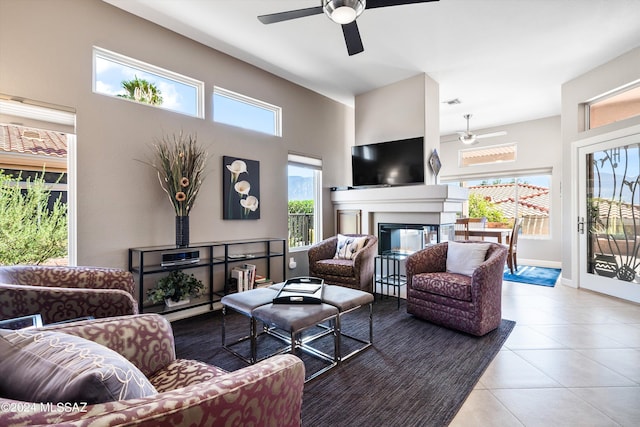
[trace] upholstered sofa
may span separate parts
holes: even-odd
[[[308,249],[309,271],[310,276],[322,278],[328,284],[343,286],[373,293],[373,283],[375,256],[377,252],[377,237],[372,235],[354,234],[344,234],[345,238],[363,238],[364,242],[361,248],[357,249],[350,256],[348,250],[345,257],[336,258],[340,235],[331,237],[313,245]]]
[[[406,262],[407,286],[407,311],[417,317],[454,329],[478,336],[483,335],[497,328],[501,321],[501,298],[503,274],[508,249],[504,245],[488,242],[465,241],[463,242],[444,242],[428,247],[409,256]],[[477,265],[473,265],[472,255],[464,256],[459,261],[462,266],[469,269],[463,274],[450,271],[447,266],[448,249],[450,245],[461,245],[470,249],[483,247],[487,249],[477,261]]]
[[[173,426],[299,426],[304,382],[304,363],[292,354],[275,356],[245,368],[231,372],[197,361],[176,359],[171,324],[158,314],[141,314],[130,316],[82,321],[35,329],[14,331],[0,330],[0,426],[147,426],[152,427]],[[36,400],[25,399],[36,394]]]
[[[33,266],[18,265],[14,266],[0,266],[0,320],[35,314],[40,314],[44,323],[50,323],[90,316],[99,318],[134,314],[138,314],[138,306],[134,297],[135,282],[131,273],[120,269],[95,267]]]

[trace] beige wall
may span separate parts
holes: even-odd
[[[0,93],[71,107],[77,111],[77,140],[78,264],[126,267],[128,247],[174,243],[174,218],[169,202],[159,186],[152,170],[134,159],[144,159],[154,138],[181,130],[197,133],[198,139],[211,153],[208,175],[191,215],[191,242],[272,236],[285,238],[287,234],[287,155],[289,151],[321,157],[324,163],[324,186],[329,187],[350,182],[349,148],[353,143],[354,119],[352,109],[97,0],[0,0]],[[92,49],[94,45],[204,81],[206,89],[205,120],[92,93]],[[279,138],[212,123],[211,95],[214,84],[283,107],[283,137]],[[261,219],[254,221],[222,221],[221,199],[222,155],[236,156],[261,161]],[[334,228],[330,203],[325,203],[323,215],[326,230]]]
[[[551,236],[547,239],[520,238],[518,242],[518,257],[520,261],[531,260],[539,265],[559,266],[561,258],[562,235],[561,231],[562,221],[561,199],[562,161],[562,149],[560,129],[560,116],[546,118],[484,129],[475,129],[473,133],[482,134],[506,130],[507,135],[483,139],[473,146],[467,146],[459,142],[456,134],[442,136],[441,153],[442,168],[440,174],[442,183],[468,179],[473,179],[531,174],[551,171]],[[458,167],[459,150],[463,149],[488,147],[508,143],[517,143],[517,161],[466,167]]]
[[[564,214],[562,227],[563,233],[562,268],[562,281],[573,286],[579,286],[576,273],[578,252],[578,236],[576,232],[578,212],[577,208],[578,196],[573,190],[571,185],[576,179],[577,173],[575,143],[581,140],[617,131],[640,124],[640,116],[624,120],[591,130],[585,131],[584,111],[583,104],[591,99],[627,84],[638,80],[640,67],[640,48],[636,48],[619,57],[592,70],[562,85],[562,152],[564,168],[563,173],[563,193],[562,206]]]
[[[436,183],[431,170],[426,163],[433,149],[439,150],[440,141],[439,136],[439,84],[426,74],[422,73],[415,76],[356,96],[355,101],[355,145],[361,145],[424,136],[425,158],[425,181],[428,185]]]
[[[424,74],[419,74],[411,78],[358,95],[355,99],[355,144],[360,145],[423,136],[425,131],[425,81]]]

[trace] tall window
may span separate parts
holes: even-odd
[[[469,189],[469,199],[467,216],[472,217],[487,217],[488,222],[495,222],[512,225],[515,218],[523,218],[521,235],[533,238],[547,238],[550,234],[550,202],[551,174],[546,174],[528,176],[492,178],[463,181],[458,184]]]
[[[200,118],[204,118],[204,83],[200,81],[163,69],[159,67],[100,48],[94,46],[94,69],[93,90],[97,93],[146,104]]]
[[[3,138],[12,143],[0,151],[0,186],[7,186],[3,189],[21,189],[22,196],[28,196],[20,203],[13,203],[14,191],[2,192],[4,201],[11,203],[0,210],[0,260],[0,264],[23,264],[46,263],[52,265],[76,265],[76,244],[75,149],[76,145],[75,130],[76,115],[71,109],[29,100],[22,102],[0,99],[0,130]]]
[[[255,131],[264,133],[275,136],[282,136],[281,127],[282,108],[241,94],[240,94],[218,87],[214,87],[213,104],[213,118],[215,122],[222,123]]]
[[[318,159],[289,153],[288,160],[288,235],[289,249],[305,248],[320,240],[322,235],[321,224],[321,217],[322,161]]]

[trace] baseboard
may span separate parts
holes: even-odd
[[[571,279],[561,278],[561,279],[560,283],[565,286],[572,287],[570,288],[578,289],[578,287],[576,283],[572,280]]]
[[[558,261],[539,260],[527,259],[522,259],[518,258],[518,265],[526,265],[542,267],[551,268],[562,268],[562,263]]]

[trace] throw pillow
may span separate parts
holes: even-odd
[[[448,244],[446,267],[447,272],[452,273],[456,273],[471,276],[477,267],[485,261],[486,253],[489,247],[489,244],[483,243],[467,243],[453,242],[449,241]]]
[[[0,396],[17,400],[31,402],[68,402],[93,404],[149,396],[157,392],[141,371],[115,351],[89,340],[59,332],[30,330],[0,330]]]
[[[345,259],[349,260],[353,259],[358,251],[364,247],[366,240],[367,236],[358,237],[354,237],[338,234],[338,239],[336,252],[333,259]]]

